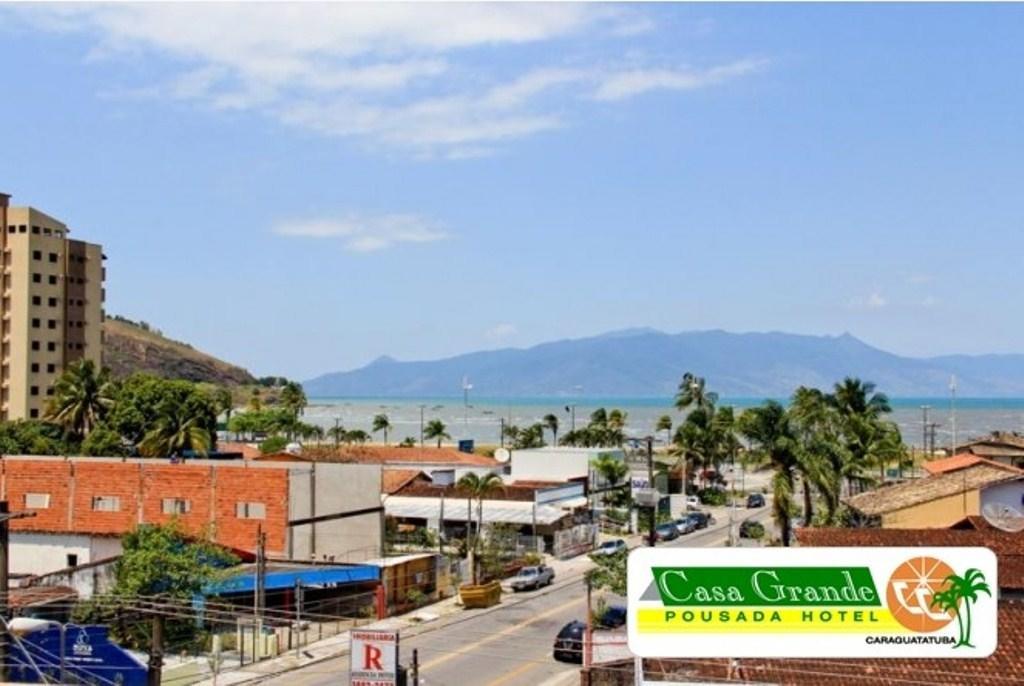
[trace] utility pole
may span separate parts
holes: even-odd
[[[953,375],[950,380],[951,406],[951,417],[952,441],[951,445],[950,456],[956,454],[957,444],[956,404],[957,381],[955,375]]]
[[[340,424],[340,417],[335,417],[334,437],[335,447],[337,448],[339,444]]]
[[[147,681],[147,686],[160,686],[162,677],[164,618],[162,615],[158,614],[152,618],[152,630],[150,656],[148,664]]]
[[[928,431],[929,415],[930,405],[921,405],[922,413],[922,420],[923,440],[921,449],[923,454],[928,450]]]
[[[9,524],[11,519],[17,519],[36,516],[34,511],[11,513],[7,500],[0,500],[0,682],[7,682],[7,670],[9,662],[9,658],[7,650],[10,613],[9,602]]]
[[[505,421],[504,417],[499,417],[500,427],[499,434],[500,448],[504,448],[505,430]]]
[[[262,524],[258,525],[257,539],[256,572],[254,602],[254,613],[257,620],[261,619],[265,608],[265,591],[266,557],[265,551],[266,539],[266,535],[262,529]]]
[[[648,436],[646,440],[647,446],[648,487],[652,490],[656,492],[654,480],[653,451],[653,436]],[[652,547],[655,545],[656,516],[658,505],[656,501],[651,508],[649,527],[649,536],[648,545]]]
[[[295,656],[298,660],[300,656],[301,637],[302,635],[302,622],[301,618],[303,602],[303,586],[301,580],[297,580],[295,591],[295,631],[296,635],[295,648]]]
[[[418,649],[414,648],[412,652],[412,686],[419,686],[419,672]]]
[[[592,663],[592,638],[593,634],[592,619],[592,586],[590,576],[586,574],[585,578],[586,588],[586,626],[583,644],[583,655],[582,657],[584,669],[589,669]]]
[[[424,446],[424,417],[425,405],[421,404],[419,407],[420,411],[420,448],[422,449]]]

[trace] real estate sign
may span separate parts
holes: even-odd
[[[628,563],[628,637],[630,650],[641,657],[817,657],[840,658],[875,657],[983,658],[993,654],[997,644],[997,559],[988,548],[889,548],[732,548],[728,549],[642,548],[632,551]]]
[[[350,686],[396,686],[398,682],[398,652],[399,636],[397,631],[352,630],[350,634]]]

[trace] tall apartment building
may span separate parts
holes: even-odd
[[[103,282],[105,275],[101,246],[70,239],[65,224],[32,207],[9,207],[9,195],[0,194],[0,247],[2,251],[2,306],[0,310],[0,419],[27,419],[43,417],[54,382],[69,363],[84,358],[102,363]]]

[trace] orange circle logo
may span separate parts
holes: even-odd
[[[946,579],[955,572],[948,564],[935,558],[922,556],[904,562],[893,572],[888,583],[886,595],[887,606],[896,620],[905,627],[915,632],[932,632],[947,626],[955,617],[955,611],[951,609],[944,610],[932,604],[934,596],[948,585]]]

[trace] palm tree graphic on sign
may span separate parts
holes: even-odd
[[[991,591],[982,572],[975,568],[970,568],[962,577],[955,574],[948,575],[945,580],[947,587],[943,590],[934,594],[931,604],[938,607],[944,611],[951,611],[955,613],[959,629],[959,636],[954,648],[965,646],[974,647],[971,642],[972,626],[971,606],[978,600],[979,593],[984,593],[991,598]],[[965,609],[962,615],[961,606]]]

